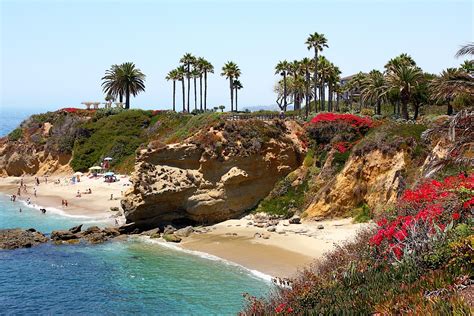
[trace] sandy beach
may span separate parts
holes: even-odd
[[[72,184],[70,180],[72,176],[58,176],[48,177],[47,184],[44,177],[39,177],[40,181],[39,185],[36,184],[35,177],[12,177],[0,178],[0,192],[10,196],[14,194],[17,196],[17,201],[25,201],[29,198],[32,206],[43,207],[47,210],[55,210],[60,212],[66,216],[77,216],[100,220],[104,220],[109,219],[111,225],[115,225],[115,218],[111,218],[115,213],[110,211],[110,207],[120,207],[120,198],[123,192],[127,189],[129,184],[128,177],[119,177],[120,181],[113,183],[106,183],[103,178],[89,178],[85,176],[80,177],[80,182]],[[27,192],[21,191],[21,197],[17,194],[21,179],[27,188]],[[120,225],[124,222],[123,216],[121,216],[116,219]],[[62,200],[67,200],[68,206],[66,207],[62,205]],[[82,194],[79,198],[77,195],[78,191]],[[84,193],[91,189],[91,194]],[[36,196],[33,194],[36,189]],[[56,180],[60,180],[59,185]]]
[[[293,275],[299,270],[307,266],[315,260],[322,257],[324,253],[333,249],[336,244],[340,244],[347,240],[351,240],[359,230],[367,226],[367,224],[353,224],[351,218],[313,222],[304,222],[300,224],[288,224],[288,221],[281,221],[277,227],[276,232],[267,232],[266,229],[247,225],[249,220],[244,219],[230,220],[211,226],[211,231],[204,234],[194,234],[182,241],[180,245],[186,249],[205,252],[239,264],[248,268],[274,276],[283,277],[289,277]],[[257,237],[264,236],[269,238]]]

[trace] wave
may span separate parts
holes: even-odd
[[[248,272],[253,276],[259,279],[264,280],[271,283],[273,277],[272,276],[256,270],[250,269],[237,263],[225,259],[208,253],[193,250],[185,249],[175,244],[170,243],[163,241],[159,239],[153,239],[147,236],[138,236],[133,238],[135,238],[141,241],[146,243],[157,244],[163,247],[174,250],[200,257],[201,258],[214,261],[218,261],[225,264],[233,266],[238,267]]]

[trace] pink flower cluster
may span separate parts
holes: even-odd
[[[332,122],[341,121],[347,123],[352,126],[359,128],[364,127],[368,127],[368,128],[372,127],[373,122],[370,118],[362,117],[356,115],[350,114],[327,113],[320,113],[313,118],[310,122],[314,124],[321,122]]]
[[[370,240],[370,244],[378,249],[382,253],[393,253],[398,260],[403,256],[405,249],[415,237],[426,241],[439,230],[444,231],[448,222],[461,220],[463,213],[470,214],[469,210],[474,206],[474,195],[472,191],[474,188],[474,173],[469,176],[460,173],[460,175],[446,178],[443,182],[433,180],[424,183],[413,190],[406,190],[399,201],[398,208],[399,213],[408,215],[400,216],[390,221],[383,217],[377,224],[380,228],[377,232]],[[464,192],[471,192],[470,199],[462,203],[461,194],[461,189],[465,189]]]
[[[338,142],[334,144],[333,143],[333,147],[340,153],[345,153],[351,146],[352,145],[348,142]]]

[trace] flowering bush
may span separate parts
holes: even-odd
[[[388,258],[387,254],[392,254],[392,258],[399,260],[405,255],[413,255],[429,249],[434,239],[443,237],[443,234],[453,227],[454,222],[461,220],[463,216],[470,216],[473,207],[474,193],[474,173],[469,176],[460,173],[460,175],[446,178],[441,182],[435,180],[427,181],[413,190],[406,190],[398,203],[398,216],[390,221],[383,217],[377,224],[380,228],[370,240],[370,243],[383,258]]]
[[[69,108],[63,108],[58,111],[61,111],[71,113],[75,113],[79,111],[81,109],[77,108],[67,107]]]
[[[343,122],[357,128],[368,128],[372,127],[373,123],[371,119],[351,114],[326,113],[325,113],[322,113],[315,116],[310,122],[312,124],[331,122]]]

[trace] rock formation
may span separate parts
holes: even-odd
[[[294,135],[295,123],[290,126],[279,121],[268,123],[256,120],[241,122],[227,121],[205,130],[180,144],[173,144],[157,148],[150,148],[139,153],[135,170],[131,178],[132,186],[125,194],[122,204],[128,222],[133,222],[140,226],[157,226],[167,222],[183,220],[198,223],[213,223],[241,215],[244,211],[253,207],[270,192],[276,182],[301,164],[302,150],[298,140]]]
[[[30,248],[30,247],[35,246],[48,241],[48,238],[43,235],[42,233],[38,232],[34,229],[31,228],[27,230],[17,229],[6,229],[0,230],[0,249]]]

